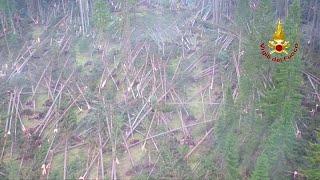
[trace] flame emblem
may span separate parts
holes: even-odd
[[[289,53],[285,50],[290,47],[289,42],[290,41],[285,41],[285,34],[283,26],[280,19],[279,18],[275,32],[273,36],[273,40],[271,41],[269,41],[268,46],[273,49],[270,53],[271,54],[276,53],[280,54],[284,53],[287,54]]]

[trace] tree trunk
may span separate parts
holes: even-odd
[[[68,139],[66,138],[65,142],[64,157],[64,168],[63,179],[66,180],[67,178],[67,160],[68,146]]]

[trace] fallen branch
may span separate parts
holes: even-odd
[[[145,139],[145,140],[149,140],[153,138],[161,136],[181,130],[184,127],[178,127],[180,128],[176,128],[165,132],[162,132],[158,134],[151,136]],[[207,120],[209,121],[205,121],[201,122],[188,125],[185,126],[185,128],[196,126],[201,124],[210,123],[208,122],[212,122],[215,120]],[[144,142],[145,141],[139,141],[135,143],[134,143],[129,146],[129,148],[133,147]]]
[[[197,145],[192,148],[185,156],[184,159],[187,160],[192,153],[198,148],[200,144],[204,142],[204,141],[207,137],[213,130],[215,128],[212,127],[202,138],[197,144]]]
[[[97,159],[99,157],[100,153],[97,153],[94,157],[89,166],[86,170],[86,171],[83,176],[79,177],[79,179],[85,179],[88,174],[88,173],[92,167],[94,163]],[[107,143],[109,139],[109,137],[104,143],[102,146],[103,149]]]
[[[308,74],[307,76],[314,90],[319,102],[320,102],[320,97],[319,93],[318,93],[316,88],[312,80]]]
[[[64,89],[64,88],[67,84],[71,78],[74,72],[74,70],[73,70],[69,77],[61,88],[61,90],[60,90],[52,103],[52,104],[49,109],[43,121],[44,121],[43,127],[42,128],[39,134],[39,138],[40,137],[44,130],[48,122],[50,116],[52,112],[52,110],[56,102],[59,98],[59,97]]]

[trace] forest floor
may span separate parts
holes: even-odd
[[[12,103],[17,103],[15,111],[21,113],[21,117],[16,117],[12,142],[7,141],[4,147],[11,146],[11,153],[5,152],[3,158],[4,162],[9,163],[18,145],[15,140],[19,134],[17,127],[23,127],[25,142],[34,143],[29,145],[40,149],[45,155],[43,160],[39,159],[44,164],[49,164],[48,173],[41,175],[53,178],[61,177],[64,171],[77,171],[67,177],[80,177],[95,178],[100,176],[99,169],[102,163],[98,158],[98,150],[102,149],[104,167],[109,175],[115,170],[115,162],[117,175],[121,179],[129,179],[147,170],[151,173],[157,169],[160,154],[156,155],[159,150],[158,140],[169,136],[175,140],[175,144],[167,144],[181,150],[191,169],[195,169],[198,163],[202,152],[207,150],[206,141],[212,141],[209,134],[213,132],[212,124],[215,120],[221,99],[222,90],[219,78],[219,69],[214,70],[215,64],[208,66],[206,55],[202,53],[200,42],[196,45],[197,40],[201,41],[201,32],[193,33],[189,42],[192,49],[184,55],[169,46],[176,47],[175,39],[180,39],[181,33],[177,30],[182,24],[177,24],[185,15],[174,17],[165,13],[146,11],[137,12],[134,22],[136,30],[131,35],[135,37],[136,45],[130,52],[130,58],[136,58],[134,64],[129,70],[138,76],[125,77],[126,66],[112,55],[121,51],[121,42],[114,41],[103,46],[104,50],[98,48],[100,39],[91,35],[85,37],[72,33],[68,17],[63,17],[47,25],[31,25],[23,43],[18,42],[16,47],[10,45],[10,51],[14,52],[8,73],[10,80],[17,78],[18,83],[14,85],[14,89]],[[102,147],[91,142],[96,140],[88,138],[91,127],[82,128],[81,125],[87,124],[95,113],[96,105],[105,99],[93,94],[103,92],[114,94],[114,99],[108,106],[115,108],[125,105],[125,109],[132,109],[128,112],[108,111],[112,114],[126,114],[136,127],[131,135],[127,135],[133,127],[129,122],[125,122],[115,145],[111,142]],[[77,128],[68,130],[60,121],[65,118],[67,112],[71,106],[75,107]],[[29,158],[16,156],[16,163],[20,165],[19,172],[25,164],[33,164],[33,168],[37,167],[39,171],[43,171],[43,165],[39,166],[34,159],[36,154],[31,153]],[[148,49],[155,45],[163,52],[153,52]],[[20,84],[21,79],[30,81],[31,87]],[[124,82],[138,79],[144,83],[136,84]],[[67,157],[67,170],[63,169]],[[182,77],[186,72],[191,77]],[[107,142],[109,138],[102,137],[103,141]],[[151,41],[143,40],[150,37]],[[79,76],[74,76],[75,70]],[[24,77],[18,76],[24,72]],[[163,27],[155,26],[160,23]],[[79,172],[75,169],[84,169]],[[175,87],[178,82],[180,87]],[[208,110],[212,111],[209,116]],[[139,92],[143,88],[144,92]]]

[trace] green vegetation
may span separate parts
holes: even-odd
[[[301,1],[237,0],[186,0],[144,1],[128,0],[114,1],[98,0],[52,1],[0,0],[0,179],[199,179],[252,180],[285,179],[320,179],[320,132],[320,80],[319,61],[320,3],[316,0]],[[283,22],[286,40],[290,42],[289,53],[293,50],[295,42],[299,44],[299,50],[289,62],[277,63],[262,57],[259,45],[272,39],[278,18]],[[275,54],[271,55],[280,57],[286,54]]]
[[[310,163],[308,168],[305,168],[307,169],[303,171],[308,178],[311,179],[316,179],[320,177],[319,168],[320,168],[319,164],[320,166],[320,146],[319,142],[313,143],[310,142],[309,146],[307,147],[308,149],[306,158],[308,161]],[[320,138],[320,134],[318,131],[318,136],[316,137]]]

